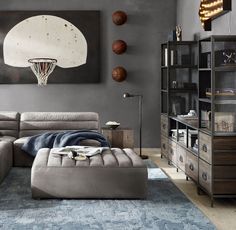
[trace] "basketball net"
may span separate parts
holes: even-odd
[[[27,61],[33,65],[29,66],[31,67],[31,69],[36,76],[38,81],[38,85],[44,86],[42,85],[47,85],[48,78],[49,76],[53,71],[56,65],[57,61],[56,59],[46,58],[33,58],[35,59],[30,59]]]

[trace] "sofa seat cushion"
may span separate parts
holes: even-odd
[[[21,148],[27,139],[29,137],[21,137],[23,138],[16,139],[14,142],[13,166],[20,167],[31,167],[33,162],[34,158],[21,149]]]
[[[21,146],[23,145],[28,138],[29,137],[23,137],[16,139],[14,142],[14,144]]]
[[[32,196],[35,198],[145,198],[147,191],[147,168],[139,156],[131,149],[123,149],[113,148],[105,151],[101,154],[96,155],[83,161],[76,161],[71,159],[67,156],[63,156],[52,153],[55,149],[49,150],[51,149],[44,148],[39,151],[33,164],[31,175],[31,180]]]
[[[13,142],[17,139],[16,138],[11,136],[0,136],[0,141],[4,141]]]

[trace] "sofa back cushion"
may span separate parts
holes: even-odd
[[[99,131],[99,117],[97,113],[91,112],[25,112],[21,114],[20,125],[20,129],[19,136],[22,137],[30,136],[39,134],[50,131],[50,132],[54,132],[70,130],[81,130],[85,129],[95,131]]]
[[[1,111],[0,114],[0,136],[7,136],[18,137],[19,123],[19,113],[15,112],[5,112]]]

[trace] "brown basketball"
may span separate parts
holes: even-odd
[[[119,66],[115,68],[114,68],[112,72],[112,76],[113,80],[118,81],[116,82],[121,82],[125,80],[127,76],[127,72],[123,67]]]
[[[119,55],[119,54],[123,54],[126,50],[127,49],[127,45],[125,41],[121,40],[117,40],[113,42],[112,47],[113,52]]]
[[[121,11],[118,11],[114,12],[112,16],[112,21],[113,19],[114,24],[119,25],[123,25],[127,20],[127,14],[125,12]]]

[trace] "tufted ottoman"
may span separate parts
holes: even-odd
[[[96,155],[85,161],[75,161],[67,157],[51,153],[52,150],[46,148],[39,150],[33,164],[31,174],[31,181],[32,197],[35,198],[134,198],[145,198],[147,193],[147,169],[140,157],[130,149],[123,149],[113,148],[105,151],[101,154]]]

